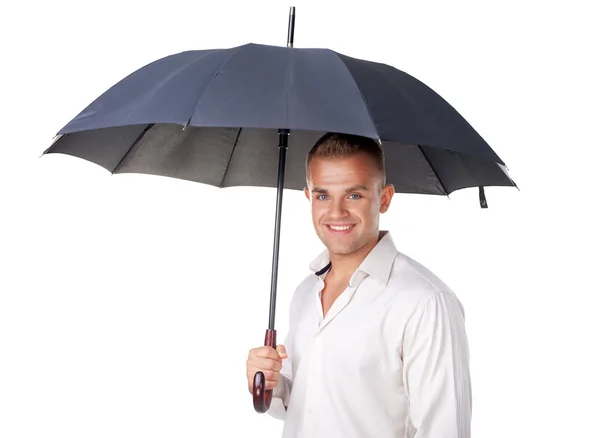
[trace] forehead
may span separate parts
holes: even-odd
[[[376,165],[370,157],[362,155],[353,155],[353,156],[341,158],[333,158],[317,157],[313,158],[309,164],[307,171],[307,179],[309,184],[322,186],[329,185],[334,185],[359,184],[368,185],[373,182],[377,181],[379,177]]]

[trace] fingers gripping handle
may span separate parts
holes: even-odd
[[[255,410],[259,413],[265,413],[270,407],[272,396],[272,390],[265,390],[266,383],[264,374],[259,371],[254,375],[253,390],[253,401]],[[276,330],[272,330],[266,329],[264,346],[269,346],[275,349],[276,347]]]

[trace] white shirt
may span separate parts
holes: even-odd
[[[425,267],[397,251],[390,233],[383,231],[383,236],[351,278],[348,286],[335,302],[324,318],[320,299],[329,262],[328,252],[324,251],[311,265],[312,273],[301,283],[293,295],[290,307],[289,332],[284,342],[289,357],[283,361],[280,381],[274,391],[269,414],[284,421],[283,438],[469,438],[471,418],[471,387],[469,365],[469,352],[462,304],[448,287]]]

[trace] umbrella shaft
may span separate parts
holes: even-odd
[[[269,321],[268,330],[274,330],[277,286],[277,280],[279,256],[279,249],[281,222],[282,206],[282,201],[284,186],[286,153],[287,151],[289,130],[279,130],[279,164],[278,171],[277,194],[275,222],[273,256],[272,267],[271,288],[269,317]]]

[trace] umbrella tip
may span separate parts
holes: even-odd
[[[288,26],[288,33],[287,46],[289,47],[293,47],[294,38],[295,22],[295,8],[296,7],[292,6],[290,8]]]

